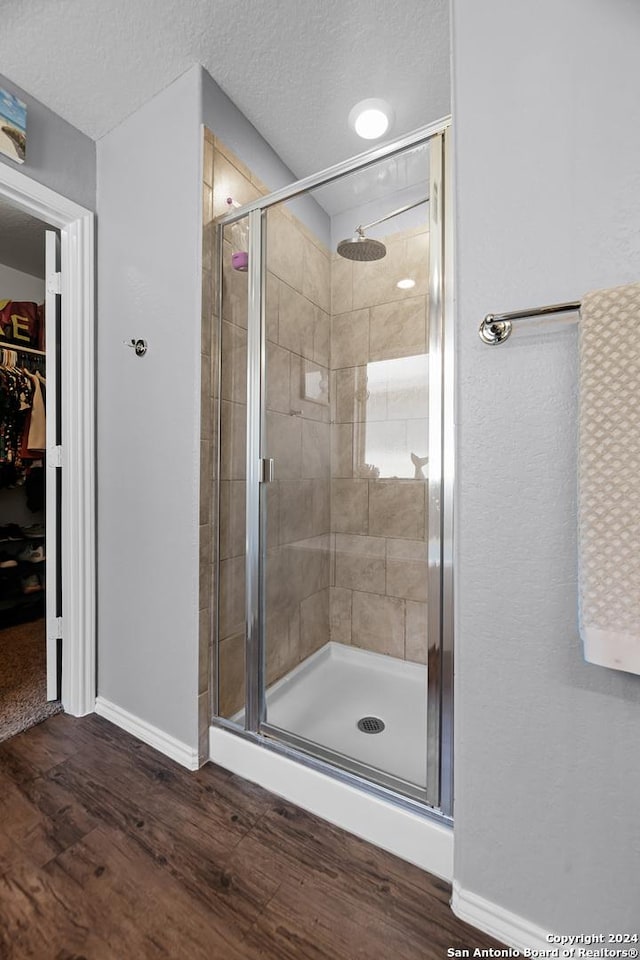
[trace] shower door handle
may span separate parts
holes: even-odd
[[[273,482],[275,470],[274,469],[274,460],[271,458],[262,458],[260,462],[259,483],[268,483]]]

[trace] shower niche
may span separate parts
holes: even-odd
[[[450,758],[446,749],[448,713],[446,586],[443,532],[445,419],[442,400],[445,335],[443,298],[445,125],[429,128],[271,195],[217,140],[211,144],[214,209],[212,248],[213,332],[213,557],[212,649],[213,722],[402,802],[451,813]],[[248,241],[247,272],[233,269],[233,239],[240,225]],[[215,197],[236,197],[241,205],[229,213]]]

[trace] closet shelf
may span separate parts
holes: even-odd
[[[26,535],[26,534],[19,538],[0,538],[0,544],[18,543],[22,543],[29,540],[45,540],[45,534],[43,533],[41,534],[36,534]]]
[[[2,342],[0,345],[1,349],[34,355],[44,357],[46,356],[46,352],[39,349],[23,347],[13,343],[7,342]]]

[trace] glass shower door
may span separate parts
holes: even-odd
[[[367,783],[450,812],[450,779],[440,751],[443,717],[450,716],[450,702],[444,704],[451,662],[442,609],[450,610],[450,566],[442,562],[448,529],[441,507],[451,499],[444,481],[443,175],[444,137],[438,132],[325,181],[318,176],[315,186],[254,201],[246,208],[248,272],[243,276],[230,272],[226,248],[218,263],[222,282],[221,322],[218,605],[216,718],[221,725],[243,727],[249,737],[268,739]],[[360,247],[359,233],[342,240],[363,219],[373,243]],[[227,231],[243,213],[219,223],[219,245],[227,246]]]
[[[264,320],[265,327],[264,370],[263,456],[273,465],[273,479],[262,486],[263,541],[263,650],[266,691],[265,722],[282,736],[319,743],[315,722],[327,709],[318,710],[315,701],[320,692],[314,675],[310,680],[314,702],[308,698],[309,684],[300,688],[307,703],[302,707],[306,720],[299,715],[298,678],[311,670],[329,641],[332,545],[330,507],[331,485],[330,360],[330,254],[285,204],[270,208],[264,215],[263,237],[265,249]]]
[[[261,485],[262,659],[264,689],[261,731],[375,782],[422,800],[427,797],[427,644],[429,398],[428,302],[429,298],[429,207],[418,203],[411,219],[396,219],[375,234],[385,254],[378,261],[351,261],[316,237],[285,202],[268,208],[263,215],[263,329],[262,456],[269,465],[269,479]],[[352,177],[342,194],[357,197],[372,178]],[[394,192],[378,201],[381,215],[393,214],[400,204]],[[428,146],[414,162],[424,161],[424,196],[428,190]],[[388,177],[392,167],[387,161],[379,171]]]

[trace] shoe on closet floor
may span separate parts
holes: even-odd
[[[18,563],[15,557],[5,552],[0,553],[0,569],[5,569],[17,567]]]
[[[22,529],[23,537],[30,538],[43,538],[45,535],[45,528],[44,524],[40,523],[36,523]]]
[[[38,575],[34,574],[26,578],[22,581],[22,592],[26,595],[38,593],[44,589],[42,584]]]
[[[28,544],[18,555],[18,559],[24,562],[37,563],[41,563],[46,559],[44,547],[42,544],[36,546],[32,544]]]

